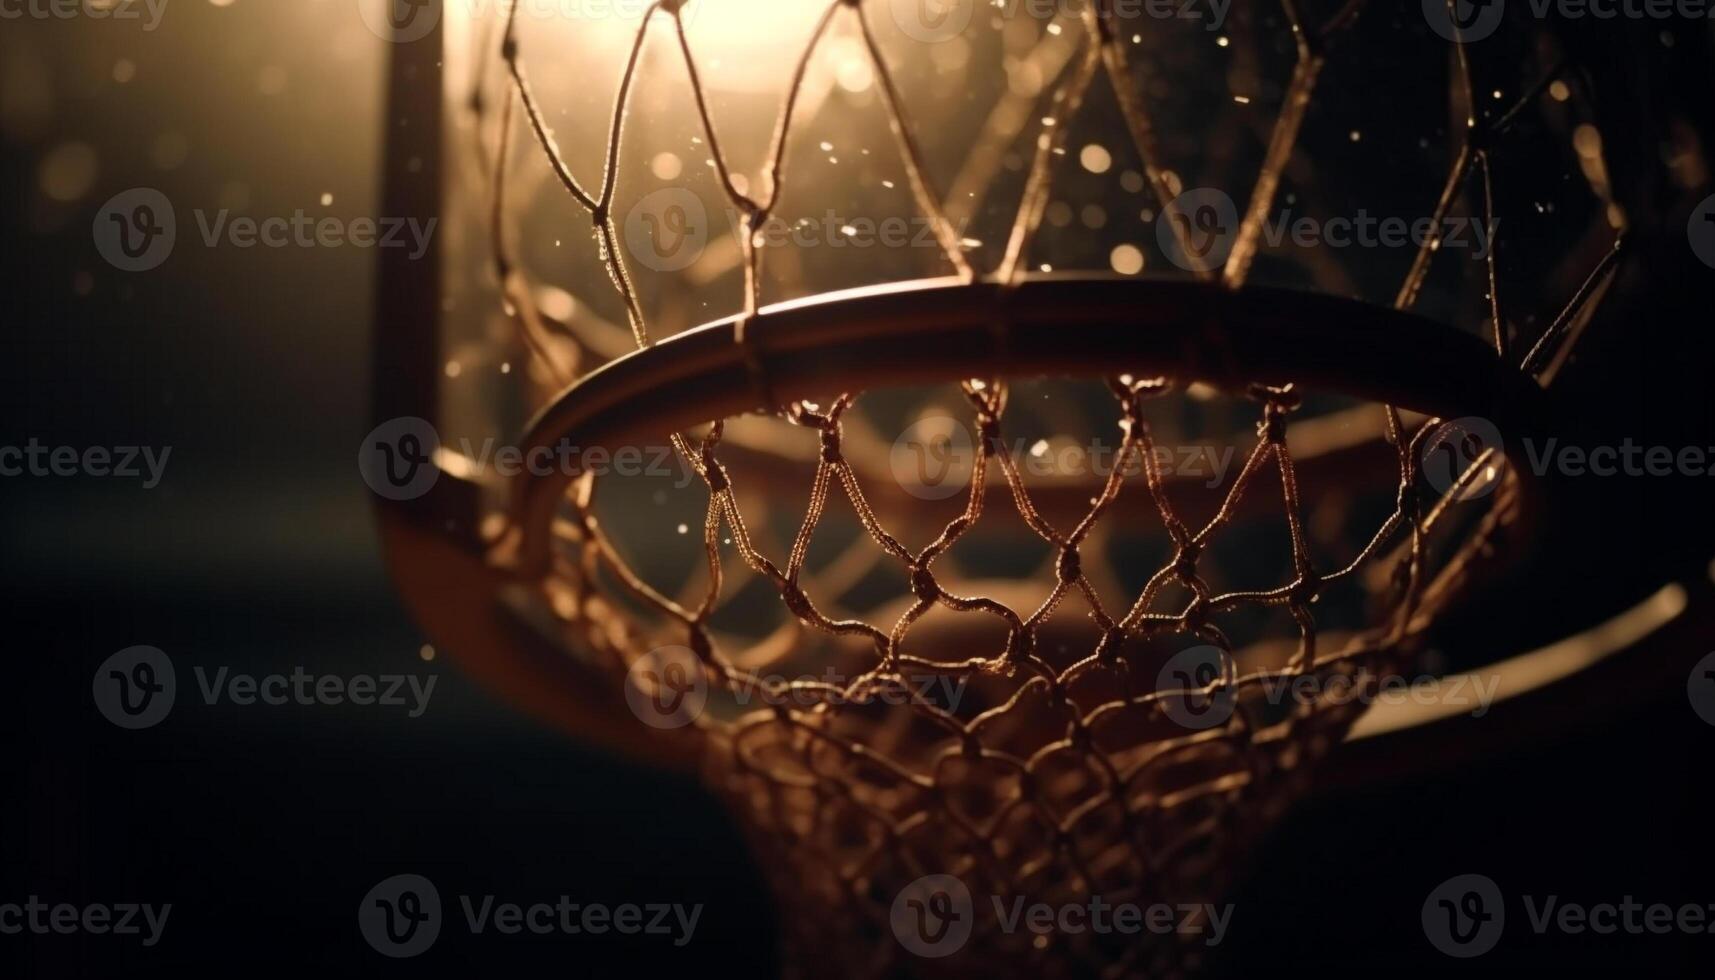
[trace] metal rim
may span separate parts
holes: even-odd
[[[766,308],[747,321],[735,316],[693,329],[609,363],[568,387],[532,420],[519,447],[527,454],[569,440],[578,445],[613,447],[629,439],[659,437],[707,422],[852,390],[989,377],[1167,375],[1238,391],[1251,384],[1299,384],[1444,417],[1477,415],[1519,434],[1539,431],[1545,392],[1477,339],[1416,315],[1329,295],[1255,286],[1233,291],[1214,282],[1050,273],[1007,283],[935,279],[831,293]],[[559,502],[577,473],[573,469],[518,477],[513,486],[510,532],[498,551],[503,562],[528,578],[547,572],[550,526]]]

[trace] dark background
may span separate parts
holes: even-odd
[[[594,754],[520,716],[466,679],[443,654],[431,659],[388,583],[354,457],[367,417],[374,254],[357,249],[205,250],[183,224],[175,257],[150,275],[116,273],[95,254],[88,229],[96,207],[120,189],[155,185],[189,208],[366,215],[377,213],[384,53],[344,0],[171,6],[158,32],[106,21],[0,21],[0,297],[0,444],[173,446],[166,480],[153,492],[121,479],[0,479],[0,590],[6,611],[2,782],[13,791],[0,810],[0,901],[173,903],[159,947],[113,937],[0,936],[0,975],[29,977],[242,974],[509,974],[528,966],[588,973],[693,969],[762,977],[776,971],[769,901],[724,813],[698,787]],[[1497,950],[1475,961],[1449,961],[1427,944],[1418,920],[1424,895],[1451,875],[1481,871],[1507,890],[1579,901],[1715,902],[1704,791],[1715,730],[1697,720],[1677,683],[1611,712],[1598,712],[1553,742],[1463,756],[1424,775],[1336,788],[1297,810],[1261,849],[1218,963],[1222,975],[1520,972],[1708,975],[1715,937],[1532,936],[1514,924]],[[704,903],[694,942],[680,950],[654,939],[470,937],[453,928],[420,960],[384,961],[357,934],[355,909],[372,884],[403,871],[428,876],[444,896],[495,894],[500,900]],[[1650,312],[1614,334],[1616,402],[1682,395],[1638,416],[1638,436],[1708,432],[1708,271],[1680,249],[1658,255]],[[193,666],[251,672],[437,673],[432,709],[416,720],[388,708],[203,705],[194,693]],[[1702,548],[1709,492],[1691,485],[1563,536],[1569,560],[1650,571],[1648,557]],[[139,643],[165,649],[179,668],[180,701],[162,726],[130,733],[105,722],[89,698],[92,672],[110,653]],[[70,158],[96,162],[69,200],[53,200],[44,173]],[[1574,618],[1579,597],[1549,596],[1536,608]],[[1691,662],[1715,643],[1662,654]],[[1709,90],[1707,64],[1685,82]]]

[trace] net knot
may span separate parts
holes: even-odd
[[[727,490],[730,486],[730,481],[723,466],[711,460],[707,460],[713,465],[706,466],[704,474],[705,480],[713,494],[718,494]]]
[[[1207,626],[1210,609],[1209,600],[1203,594],[1197,594],[1187,606],[1181,618],[1185,629],[1200,633]]]
[[[781,590],[782,599],[789,611],[802,621],[810,621],[814,618],[812,605],[808,596],[796,583],[786,583]]]
[[[692,651],[702,663],[712,663],[713,655],[712,643],[705,629],[699,624],[694,624],[691,629],[688,642]]]
[[[1195,576],[1197,564],[1200,558],[1202,547],[1198,542],[1188,540],[1181,544],[1175,556],[1173,566],[1175,574],[1181,578],[1190,578]]]
[[[821,457],[824,462],[831,463],[838,463],[841,459],[841,437],[839,429],[831,424],[820,429]]]
[[[930,569],[926,566],[918,566],[911,570],[910,580],[913,593],[920,599],[927,602],[932,602],[941,597],[941,590]]]
[[[1292,584],[1289,593],[1289,601],[1296,605],[1306,605],[1314,601],[1319,594],[1323,579],[1313,570],[1306,567],[1296,582]]]
[[[1062,550],[1058,560],[1057,569],[1060,581],[1066,584],[1072,584],[1079,580],[1082,574],[1080,553],[1075,545],[1068,545]]]
[[[1118,663],[1120,659],[1120,651],[1126,639],[1126,632],[1124,628],[1116,625],[1107,629],[1098,643],[1095,652],[1098,660],[1110,664]]]

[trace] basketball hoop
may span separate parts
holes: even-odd
[[[418,134],[416,188],[441,198],[452,254],[402,288],[442,330],[430,350],[385,385],[383,413],[437,420],[443,478],[427,496],[394,505],[406,586],[455,649],[515,696],[581,734],[668,764],[695,765],[755,838],[799,962],[866,976],[912,969],[889,908],[924,876],[952,876],[971,891],[1048,902],[1218,902],[1244,854],[1363,718],[1378,679],[1414,663],[1428,628],[1484,578],[1530,549],[1534,528],[1553,517],[1553,482],[1510,462],[1477,421],[1512,439],[1555,430],[1551,382],[1611,289],[1629,224],[1605,168],[1588,81],[1544,26],[1508,23],[1487,53],[1434,37],[1432,24],[1369,24],[1356,0],[1312,20],[1309,3],[1283,2],[1191,48],[1102,0],[1037,19],[1006,12],[924,20],[882,0],[832,0],[774,35],[724,0],[659,1],[620,24],[523,15],[518,4],[478,18],[449,9],[422,45],[403,45],[395,102],[450,123]],[[1387,150],[1434,179],[1414,196],[1428,231],[1414,247],[1378,256],[1280,237],[1270,230],[1283,205],[1315,216],[1316,228],[1352,200],[1338,156],[1386,139],[1331,114],[1365,107],[1364,92],[1323,97],[1329,73],[1379,71],[1367,44],[1439,69],[1445,85],[1402,87],[1401,101],[1451,119]],[[979,921],[952,963],[957,975],[1029,964],[1047,975],[1174,974],[1195,968],[1196,945],[1173,937],[1012,933]],[[1541,240],[1507,237],[1497,197],[1510,156],[1579,173],[1529,283],[1509,292],[1495,249]],[[691,478],[688,488],[603,472],[586,457],[543,470],[495,478],[447,437],[473,431],[513,439],[521,459],[551,458],[559,447],[669,447]],[[861,212],[885,200],[924,243],[855,258],[858,218],[834,218],[793,248],[770,240],[782,216],[823,191]],[[947,493],[888,471],[889,445],[947,451],[896,434],[933,417],[958,439],[959,476]],[[1031,460],[1112,440],[1106,467],[1033,472]],[[1232,451],[1231,480],[1163,462],[1178,450]],[[1487,223],[1486,256],[1450,256],[1451,222]],[[1300,681],[1317,695],[1282,702],[1273,692]],[[573,71],[550,58],[568,48],[588,57]]]

